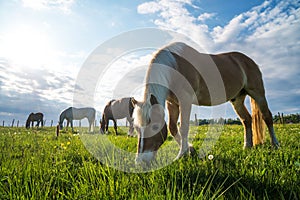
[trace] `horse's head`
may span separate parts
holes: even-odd
[[[63,128],[63,122],[59,122],[59,124],[58,125],[60,130],[64,129]]]
[[[27,129],[30,128],[30,120],[27,120],[26,123],[26,127]]]
[[[101,134],[105,133],[105,128],[104,115],[102,116],[102,120],[100,120],[100,133],[103,133]]]
[[[134,121],[134,125],[138,133],[138,149],[136,159],[136,163],[146,162],[148,164],[154,159],[159,147],[163,144],[166,139],[167,135],[167,129],[166,124],[164,118],[164,110],[162,106],[158,102],[154,95],[150,95],[145,102],[139,102],[133,99],[132,102],[135,107],[133,115]]]

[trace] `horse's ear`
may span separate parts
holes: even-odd
[[[150,100],[151,105],[158,104],[159,104],[156,97],[152,94],[151,93]]]
[[[139,102],[133,98],[135,97],[132,97],[131,100],[132,105],[134,106]]]

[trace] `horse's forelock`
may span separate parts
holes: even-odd
[[[140,103],[136,104],[133,115],[134,121],[135,126],[142,127],[140,126],[145,126],[147,122],[150,118],[150,112],[151,104],[148,102],[143,102],[145,103]]]

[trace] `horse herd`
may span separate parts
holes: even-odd
[[[103,111],[102,120],[100,120],[100,132],[103,133],[108,132],[109,120],[112,120],[114,124],[114,128],[116,135],[118,134],[117,129],[117,119],[121,119],[126,118],[129,123],[129,130],[128,135],[132,137],[134,132],[133,123],[133,119],[132,117],[134,106],[132,102],[134,98],[132,97],[123,98],[116,100],[112,100],[107,103]],[[59,119],[58,126],[60,130],[63,128],[63,123],[65,119],[67,122],[66,127],[68,128],[70,124],[73,132],[74,132],[73,125],[73,120],[81,120],[87,118],[89,125],[89,131],[94,131],[94,126],[96,114],[96,110],[91,107],[77,108],[73,107],[69,107],[61,112]],[[40,124],[43,126],[43,117],[44,117],[43,113],[37,112],[39,113],[30,113],[26,121],[26,128],[30,128],[30,123],[33,128],[34,123],[35,121],[38,128]]]
[[[138,139],[136,163],[150,163],[155,157],[158,150],[165,141],[167,137],[168,129],[180,147],[180,150],[176,158],[177,159],[188,153],[196,151],[188,141],[189,123],[191,109],[191,105],[210,106],[215,106],[230,101],[235,111],[239,117],[244,127],[244,148],[249,148],[254,145],[264,143],[263,121],[266,124],[269,131],[271,143],[274,147],[279,147],[279,143],[276,138],[273,126],[272,113],[271,115],[265,95],[265,91],[261,73],[257,64],[250,57],[238,52],[233,52],[218,54],[204,54],[185,44],[180,42],[175,42],[159,50],[152,59],[147,70],[146,75],[144,94],[143,101],[138,101],[131,97],[114,100],[108,102],[103,112],[101,123],[101,132],[104,133],[107,129],[109,120],[113,120],[116,133],[117,133],[116,119],[122,118],[126,117],[130,125],[129,133],[133,132],[133,125],[138,133]],[[90,131],[95,120],[95,108],[81,108],[79,109],[71,107],[63,111],[60,116],[59,123],[61,129],[64,118],[73,129],[72,119],[77,119],[88,118]],[[247,95],[251,98],[251,103],[252,117],[249,113],[244,104],[244,100]],[[167,105],[168,115],[168,122],[165,121],[165,105]]]

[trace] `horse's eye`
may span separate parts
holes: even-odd
[[[160,126],[158,125],[160,124],[153,124],[151,128],[152,128],[153,131],[157,132],[158,131]]]

